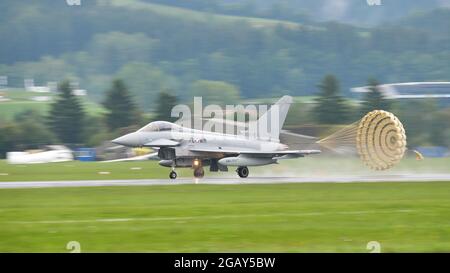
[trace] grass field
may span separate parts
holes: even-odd
[[[168,178],[169,168],[159,166],[156,161],[125,162],[111,163],[89,162],[81,162],[77,161],[62,163],[39,164],[19,165],[9,165],[3,159],[0,163],[0,181],[37,181],[72,180],[131,179],[160,178]],[[179,169],[177,171],[180,176],[186,175],[192,175],[190,169]],[[107,172],[109,174],[98,174]]]
[[[0,102],[0,120],[8,120],[13,119],[15,115],[28,110],[34,110],[41,114],[46,115],[50,107],[51,101],[45,102],[33,101],[32,98],[42,96],[55,97],[55,93],[41,93],[29,92],[22,90],[10,89],[12,90],[2,91],[5,95],[11,101]],[[92,115],[98,115],[104,113],[103,107],[85,97],[80,98],[86,112]]]
[[[18,102],[1,102],[0,105],[0,116],[2,120],[10,120],[14,118],[14,116],[20,113],[28,110],[32,110],[37,112],[43,114],[47,113],[49,108],[49,103],[37,102],[30,101],[26,102],[25,101],[22,101]]]
[[[64,188],[18,189],[0,189],[0,252],[68,252],[65,245],[70,241],[79,241],[83,252],[336,252],[368,252],[366,246],[369,241],[379,241],[382,252],[450,252],[450,182],[378,183],[316,183],[256,185],[202,185],[201,180],[199,185]],[[73,162],[53,164],[19,165],[9,165],[0,160],[0,181],[167,178],[169,169],[158,166],[156,161],[108,163],[94,163]],[[278,165],[250,169],[252,175],[283,175],[322,176],[341,174],[378,174],[367,170],[357,159],[310,157],[297,160],[289,160]],[[393,170],[383,174],[420,172],[427,173],[450,173],[449,159],[427,159],[421,162],[408,157]],[[178,169],[179,175],[191,177],[191,169]],[[206,173],[207,177],[222,175]],[[225,175],[235,176],[232,170]],[[110,172],[102,176],[97,172]]]
[[[82,252],[273,252],[368,252],[366,246],[369,241],[379,241],[382,252],[450,252],[450,183],[435,182],[417,183],[290,184],[264,185],[196,185],[129,187],[18,189],[0,190],[0,252],[68,252],[65,247],[69,241],[79,241]]]

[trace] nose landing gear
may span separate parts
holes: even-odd
[[[177,178],[177,174],[173,169],[169,174],[170,179],[176,179]]]
[[[249,171],[247,167],[245,166],[240,166],[242,167],[238,167],[236,171],[238,173],[239,177],[244,178],[248,177],[249,173]]]

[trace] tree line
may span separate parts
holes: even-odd
[[[86,112],[81,101],[74,93],[70,81],[66,80],[58,84],[58,95],[55,101],[50,105],[50,109],[46,115],[41,115],[33,111],[25,111],[15,116],[13,120],[0,122],[0,157],[4,156],[7,151],[36,148],[42,145],[60,143],[75,147],[80,146],[95,146],[123,134],[136,130],[151,121],[156,120],[174,121],[170,116],[171,110],[180,100],[171,89],[161,89],[157,96],[153,98],[157,110],[149,113],[141,110],[136,100],[123,80],[115,78],[104,93],[102,104],[104,111],[102,115],[94,115]],[[292,107],[288,117],[287,126],[300,126],[305,124],[332,125],[348,124],[358,120],[366,113],[374,109],[392,111],[402,120],[407,132],[409,145],[413,146],[422,145],[435,145],[450,146],[450,108],[438,107],[434,100],[423,100],[406,102],[389,100],[383,96],[378,87],[378,82],[374,79],[368,79],[369,90],[359,103],[345,98],[342,94],[339,81],[335,75],[326,75],[317,85],[316,96],[313,103],[298,103]],[[204,103],[217,104],[238,103],[239,91],[235,86],[218,82],[200,81],[193,86],[197,91],[192,94],[204,97]]]

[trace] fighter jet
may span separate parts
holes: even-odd
[[[164,121],[154,121],[135,132],[125,135],[113,140],[113,143],[131,147],[150,147],[158,151],[159,165],[172,168],[169,176],[172,180],[177,178],[176,168],[183,167],[193,168],[193,177],[200,178],[204,176],[204,167],[208,165],[211,172],[228,171],[228,167],[237,167],[236,171],[240,178],[248,178],[249,172],[248,166],[258,166],[275,164],[280,160],[303,157],[307,155],[320,153],[320,150],[290,150],[287,145],[280,143],[279,136],[290,106],[292,102],[292,97],[284,96],[277,102],[256,121],[257,134],[253,135],[220,133],[183,127],[177,124]],[[272,130],[265,130],[263,134],[261,128],[267,128],[267,123],[273,120],[273,115],[277,119],[270,126]]]

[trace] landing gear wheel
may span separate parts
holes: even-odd
[[[177,177],[177,173],[175,171],[171,171],[169,175],[170,179],[176,179]]]
[[[248,177],[249,173],[249,172],[248,168],[244,166],[245,167],[239,167],[237,170],[238,175],[242,178],[244,178]]]
[[[194,177],[197,178],[203,178],[204,176],[204,170],[201,166],[201,168],[198,168],[194,169]]]

